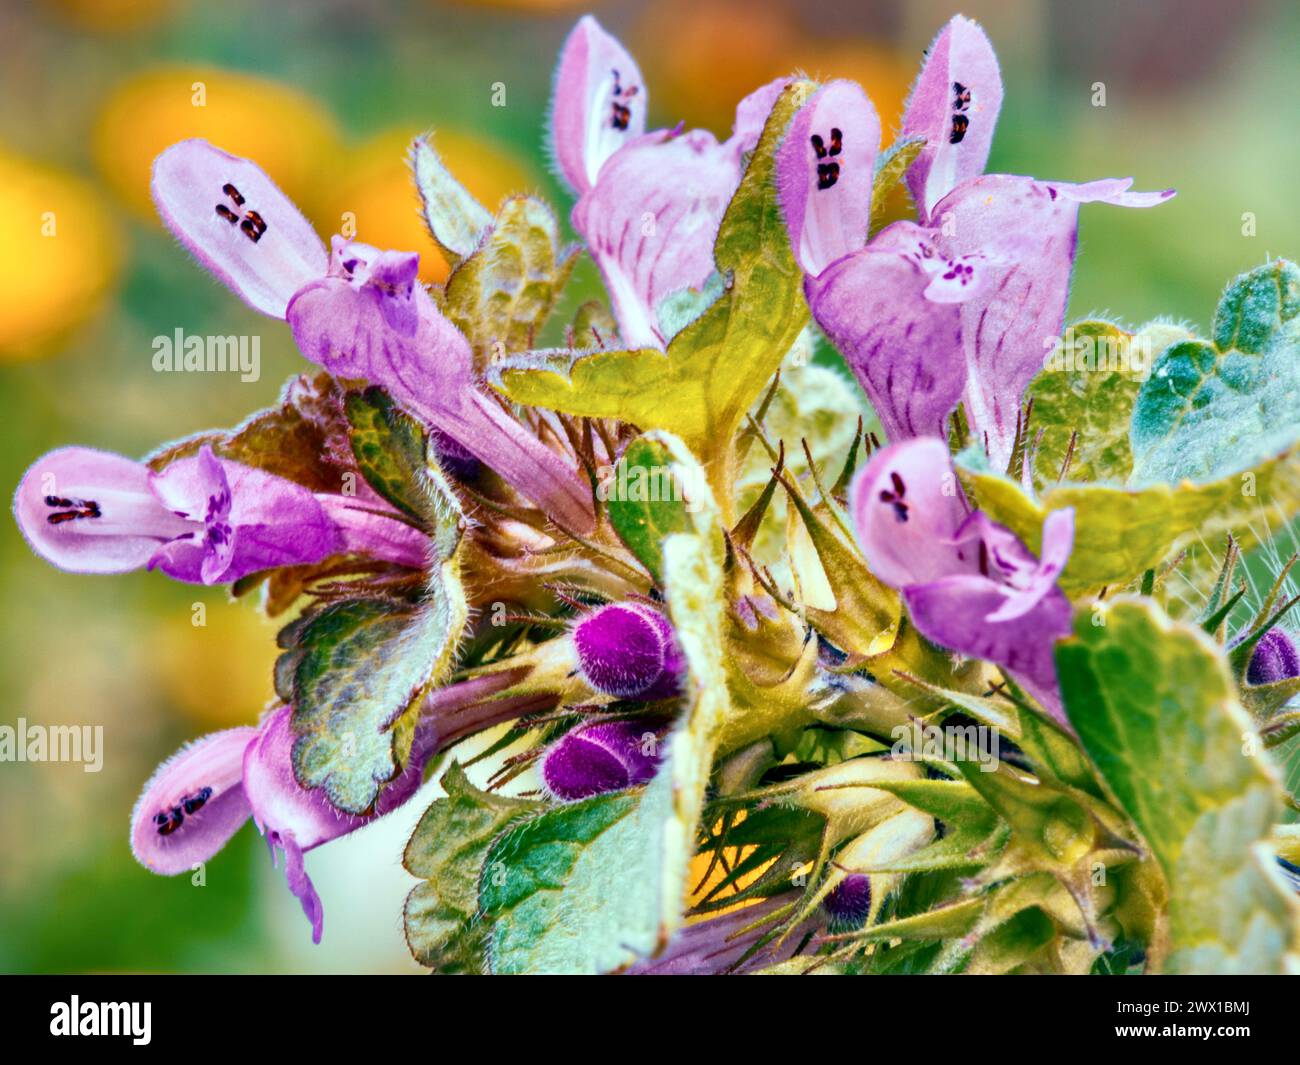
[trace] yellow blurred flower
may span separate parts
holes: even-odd
[[[747,0],[722,0],[704,5],[692,0],[670,0],[650,6],[632,48],[643,68],[653,111],[663,119],[705,126],[721,136],[729,132],[736,104],[751,91],[777,77],[801,71],[819,79],[846,77],[861,83],[876,105],[886,136],[896,127],[914,70],[885,46],[862,39],[820,39],[803,31],[787,9]]]
[[[0,150],[0,217],[6,218],[6,250],[0,261],[0,361],[32,358],[49,352],[73,328],[98,310],[120,267],[120,239],[108,206],[91,185],[73,175]]]
[[[150,643],[156,688],[202,732],[253,723],[274,695],[273,668],[278,652],[275,640],[277,628],[248,602],[227,603],[196,589],[195,603],[204,606],[203,625],[195,625],[193,611],[183,611],[159,620]]]
[[[381,248],[420,252],[421,279],[427,283],[441,282],[447,275],[448,265],[432,244],[419,213],[420,202],[407,161],[410,142],[427,130],[404,129],[385,131],[348,153],[345,160],[331,171],[334,182],[319,220],[323,235],[338,233]],[[537,184],[536,174],[507,150],[480,138],[448,130],[437,130],[432,141],[447,168],[493,213],[507,195],[534,190]]]
[[[125,33],[144,27],[170,11],[174,6],[174,0],[46,0],[46,5],[66,21],[82,29],[99,32]]]
[[[207,66],[167,66],[154,68],[128,78],[115,89],[106,102],[93,130],[94,161],[110,187],[123,201],[143,217],[155,217],[149,191],[152,162],[163,149],[180,140],[199,136],[226,150],[256,161],[307,214],[312,214],[322,177],[338,163],[339,137],[332,115],[321,105],[298,90],[264,78]]]

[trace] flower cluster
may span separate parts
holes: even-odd
[[[646,132],[649,95],[635,59],[591,17],[580,19],[560,53],[549,127],[557,174],[573,193],[571,248],[546,202],[520,194],[493,208],[473,200],[423,137],[411,146],[412,175],[431,240],[452,266],[444,285],[420,283],[420,252],[321,236],[256,163],[199,140],[174,144],[154,162],[152,196],[165,225],[200,264],[254,310],[285,323],[313,372],[290,381],[279,404],[239,425],[170,444],[142,461],[79,446],[37,458],[17,488],[13,514],[34,552],[61,569],[101,575],[156,568],[175,580],[261,590],[267,614],[285,617],[274,702],[256,724],[201,738],[161,765],[132,815],[130,846],[144,867],[171,876],[212,858],[250,817],[278,855],[319,942],[324,916],[303,853],[382,818],[417,793],[434,758],[472,736],[491,776],[479,788],[453,759],[407,850],[406,936],[416,959],[444,971],[1085,971],[1124,956],[1178,972],[1213,964],[1178,908],[1220,873],[1181,860],[1183,842],[1201,831],[1243,856],[1269,841],[1283,862],[1300,860],[1296,835],[1268,837],[1282,801],[1267,752],[1297,732],[1300,656],[1284,629],[1286,570],[1251,621],[1233,584],[1239,540],[1220,566],[1178,551],[1211,528],[1249,528],[1232,489],[1244,468],[1259,476],[1278,512],[1300,511],[1288,412],[1265,450],[1203,444],[1237,439],[1238,395],[1300,375],[1300,270],[1280,260],[1231,285],[1209,341],[1157,322],[1144,335],[1165,341],[1149,380],[1045,369],[1046,339],[1063,336],[1082,204],[1155,207],[1174,192],[1130,192],[1130,178],[1075,183],[985,172],[1004,91],[992,45],[977,24],[956,16],[929,48],[893,144],[881,150],[882,119],[857,83],[780,78],[740,100],[729,137],[677,127]],[[1267,924],[1242,966],[1269,969],[1300,953],[1294,905],[1271,863],[1253,864],[1257,914],[1221,914],[1216,927]],[[595,260],[607,298],[583,304],[554,349],[540,344],[578,253]],[[1001,765],[918,744],[919,724],[994,731]],[[691,498],[628,493],[630,469],[665,471]],[[1248,790],[1264,819],[1188,820]],[[1248,726],[1262,742],[1207,783],[1200,762],[1236,746]],[[889,191],[908,190],[916,217],[880,223]],[[858,384],[802,355],[828,340]],[[1068,335],[1134,335],[1114,322],[1088,322]],[[817,419],[810,399],[862,415]],[[1180,736],[1162,769],[1154,743]]]

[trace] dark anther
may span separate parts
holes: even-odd
[[[79,500],[51,495],[47,495],[43,500],[49,508],[64,508],[47,516],[47,522],[53,526],[80,519],[93,519],[101,517],[102,513],[97,502],[93,500]]]
[[[812,134],[810,140],[815,152],[817,159],[824,159],[828,154],[822,137],[817,134]]]
[[[842,131],[838,128],[832,128],[831,133],[831,145],[829,152],[829,156],[835,156],[841,153],[843,144]]]
[[[267,229],[267,225],[258,212],[249,210],[240,225],[241,231],[255,243],[259,241]]]
[[[952,144],[960,143],[966,134],[969,124],[969,119],[964,114],[954,114],[952,118],[952,127],[949,139]]]
[[[890,477],[893,490],[882,490],[879,495],[881,501],[892,505],[896,519],[900,524],[908,521],[909,506],[904,500],[906,491],[904,482],[896,471],[891,471]]]
[[[259,241],[267,229],[267,224],[257,211],[251,209],[245,212],[242,219],[238,213],[226,205],[218,203],[215,207],[216,214],[232,225],[238,224],[241,231],[254,243]],[[223,193],[238,207],[245,205],[245,198],[232,183],[227,182],[222,187]]]
[[[989,564],[987,544],[981,539],[979,547],[979,569],[982,576],[988,577],[989,573]]]
[[[965,111],[970,103],[971,99],[971,95],[970,90],[959,82],[953,82],[953,89],[955,97],[953,106],[955,111]]]
[[[837,183],[840,171],[840,165],[836,162],[819,163],[817,167],[818,185],[819,190],[829,189]]]
[[[211,797],[213,792],[212,787],[204,787],[193,795],[184,797],[181,804],[185,815],[192,815],[202,808]]]
[[[163,836],[170,835],[180,827],[184,819],[184,812],[180,806],[176,806],[167,811],[158,813],[154,819],[158,834]]]

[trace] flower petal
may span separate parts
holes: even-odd
[[[903,596],[908,612],[918,631],[929,640],[964,655],[994,663],[1007,672],[1060,721],[1064,721],[1054,662],[1054,642],[1071,633],[1070,601],[1055,587],[1024,614],[1010,621],[992,621],[1005,599],[1005,588],[994,581],[978,575],[960,575],[904,588]]]
[[[218,149],[202,139],[181,141],[159,155],[153,166],[152,193],[162,220],[187,249],[207,268],[253,308],[272,317],[282,318],[293,294],[305,284],[324,275],[328,263],[323,244],[305,217],[256,164]]]
[[[755,148],[773,108],[781,94],[790,81],[786,76],[772,80],[744,97],[737,106],[732,135],[725,143],[727,148],[736,155],[737,159]]]
[[[962,183],[935,206],[934,216],[943,224],[931,233],[946,258],[981,254],[1002,265],[997,281],[962,304],[963,344],[970,373],[965,398],[972,427],[986,439],[991,464],[1004,470],[1010,458],[1022,396],[1061,334],[1076,244],[1078,207],[1080,202],[1106,202],[1118,205],[1148,206],[1169,196],[1129,193],[1125,181],[1102,181],[1083,185],[1043,182],[1031,178],[1008,175],[987,175]]]
[[[556,74],[551,117],[553,148],[560,171],[579,195],[595,185],[602,166],[624,143],[644,133],[647,98],[640,70],[632,57],[615,38],[606,32],[592,15],[581,17],[563,45]]]
[[[851,507],[859,544],[871,572],[884,582],[896,588],[929,582],[954,574],[975,572],[975,566],[961,559],[953,545],[953,536],[966,517],[966,509],[954,474],[946,442],[935,437],[924,437],[883,448],[856,476],[852,489]]]
[[[950,20],[934,41],[914,87],[903,119],[901,137],[926,137],[926,145],[909,168],[906,179],[923,222],[931,218],[934,205],[960,182],[984,173],[1003,96],[1003,87],[995,52],[980,25],[960,15]]]
[[[945,419],[958,404],[967,378],[961,336],[961,313],[958,304],[933,301],[928,294],[935,283],[915,257],[889,250],[878,250],[874,245],[838,260],[820,276],[806,280],[808,299],[814,318],[844,356],[867,395],[891,443],[920,436],[944,434]]]
[[[580,198],[571,215],[574,228],[582,235],[604,276],[624,346],[664,348],[666,340],[658,326],[656,311],[663,298],[687,288],[700,288],[715,270],[713,246],[723,214],[742,177],[738,155],[718,143],[710,132],[698,130],[683,134],[672,131],[655,131],[633,140],[608,159],[595,186]]]
[[[829,82],[809,99],[796,115],[776,156],[776,177],[779,199],[795,255],[806,273],[816,276],[839,258],[861,249],[867,240],[874,164],[880,142],[880,121],[870,100],[857,83],[842,79]]]
[[[215,855],[250,816],[250,806],[242,784],[244,752],[256,734],[255,728],[242,727],[212,734],[187,746],[160,765],[147,784],[132,813],[131,846],[136,859],[147,868],[166,876],[186,872]]]
[[[86,573],[125,573],[145,566],[163,544],[178,536],[198,535],[203,528],[172,513],[152,495],[148,467],[123,456],[89,448],[66,447],[46,454],[29,467],[15,493],[14,512],[17,523],[34,552],[61,569]]]

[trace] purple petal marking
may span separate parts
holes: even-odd
[[[717,142],[711,133],[699,130],[683,133],[657,130],[630,141],[609,158],[594,186],[582,195],[572,213],[572,220],[602,272],[625,347],[665,347],[665,339],[658,327],[656,308],[665,297],[684,289],[701,287],[715,269],[713,245],[723,215],[742,177],[739,154]]]
[[[1079,202],[1108,202],[1120,205],[1149,206],[1162,200],[1125,191],[1129,182],[1108,180],[1077,186],[1008,175],[987,175],[962,183],[935,206],[934,243],[947,259],[979,254],[1001,264],[997,279],[961,305],[963,342],[969,372],[965,400],[971,424],[980,438],[987,438],[990,461],[996,469],[1005,469],[1010,457],[1022,397],[1062,329],[1077,239],[1077,215]]]
[[[165,150],[153,163],[152,196],[163,221],[182,244],[209,270],[253,308],[272,317],[283,318],[292,295],[304,285],[324,275],[328,261],[321,241],[305,217],[257,165],[197,139],[182,141]]]
[[[946,24],[932,44],[912,92],[902,123],[902,137],[926,137],[926,145],[909,168],[906,179],[922,221],[931,220],[934,205],[959,183],[982,174],[987,161],[1004,91],[995,52],[981,27],[971,20],[957,15]]]
[[[247,574],[271,567],[315,563],[343,549],[343,537],[313,493],[296,483],[256,468],[216,457],[206,446],[198,455],[177,460],[150,478],[154,493],[173,511],[202,523],[197,534],[170,542],[159,548],[149,562],[174,579],[208,584],[234,581]]]
[[[104,574],[128,572],[146,566],[161,545],[178,536],[197,535],[203,527],[174,514],[153,496],[147,467],[124,456],[88,448],[64,447],[42,456],[25,473],[15,493],[13,509],[19,527],[34,553],[61,569],[74,572]]]
[[[543,761],[542,776],[547,787],[555,797],[564,801],[573,801],[646,783],[653,777],[658,763],[658,721],[653,728],[646,719],[602,722],[577,728],[564,736],[549,750]]]
[[[797,113],[776,156],[776,177],[779,200],[794,253],[805,272],[815,277],[840,258],[861,249],[867,241],[874,164],[880,141],[880,121],[870,100],[856,83],[837,79],[820,88]]]
[[[136,859],[149,870],[165,875],[176,875],[212,858],[250,816],[251,809],[242,784],[243,753],[257,732],[253,727],[242,727],[212,734],[186,746],[161,764],[148,781],[132,813],[131,846]]]
[[[553,148],[560,172],[579,195],[595,185],[603,165],[624,143],[644,133],[647,97],[640,71],[630,54],[591,15],[581,18],[563,45],[556,73],[551,116],[551,132]]]
[[[1248,664],[1246,676],[1247,683],[1253,685],[1265,685],[1291,679],[1300,676],[1300,655],[1292,638],[1284,631],[1275,627],[1264,633],[1255,646]]]
[[[657,610],[634,602],[607,605],[586,615],[574,627],[573,640],[584,677],[593,688],[615,698],[663,699],[677,694],[684,665],[669,623]]]
[[[960,306],[931,300],[932,278],[914,256],[873,246],[840,259],[821,275],[806,281],[809,304],[816,320],[845,358],[867,395],[891,443],[919,436],[944,434],[946,419],[959,402],[967,377],[962,347]]]
[[[894,588],[924,583],[958,572],[976,570],[961,560],[953,543],[953,536],[968,514],[951,463],[947,446],[941,439],[929,437],[892,445],[877,452],[853,481],[851,507],[858,539],[870,571]]]

